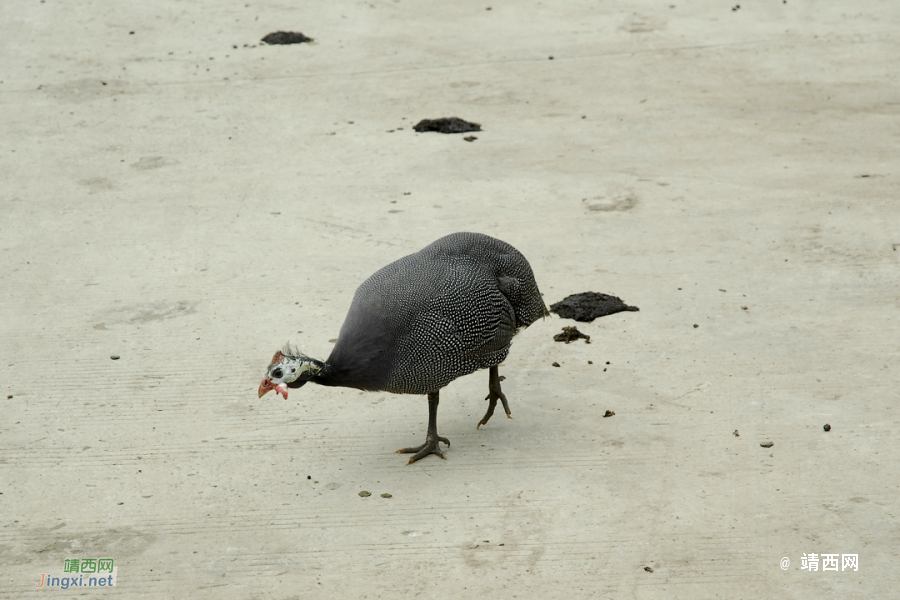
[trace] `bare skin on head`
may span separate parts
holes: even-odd
[[[258,397],[261,397],[271,390],[275,390],[277,394],[282,395],[284,399],[288,399],[288,387],[300,387],[320,373],[324,365],[319,361],[307,357],[288,344],[284,349],[276,352],[269,365],[266,373],[258,389]]]
[[[272,381],[270,374],[274,366],[279,365],[283,356],[282,351],[277,351],[273,357],[266,374],[261,383],[258,390],[258,397],[261,397],[269,391],[274,389],[276,393],[282,395],[285,400],[288,400],[287,388],[286,384],[279,384]]]

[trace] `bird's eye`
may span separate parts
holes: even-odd
[[[281,368],[276,368],[272,373],[272,377],[280,379],[283,375],[283,372]]]

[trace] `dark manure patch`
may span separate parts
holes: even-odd
[[[625,311],[639,311],[638,307],[627,305],[618,297],[601,293],[591,292],[570,295],[561,301],[551,305],[549,310],[564,318],[571,319],[581,322],[591,322],[597,318]]]
[[[292,32],[278,31],[266,35],[261,41],[270,45],[284,45],[304,43],[308,43],[313,41],[313,39],[306,36],[300,32]]]
[[[561,342],[565,342],[566,344],[579,339],[585,339],[585,343],[590,343],[590,336],[582,333],[575,326],[567,326],[562,328],[562,332],[553,336],[554,341]]]
[[[462,119],[456,117],[429,119],[423,119],[412,128],[417,132],[437,132],[447,134],[465,133],[475,131],[481,131],[481,125],[477,123],[468,122]]]

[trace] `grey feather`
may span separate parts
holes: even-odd
[[[398,393],[423,394],[440,389],[458,377],[499,364],[505,359],[515,332],[548,314],[527,260],[511,245],[483,234],[456,233],[437,240],[420,251],[395,261],[374,273],[358,289],[327,364],[328,371],[319,383]]]

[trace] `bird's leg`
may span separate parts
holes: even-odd
[[[437,411],[439,400],[439,391],[428,392],[429,412],[429,420],[426,438],[426,442],[422,445],[418,447],[405,448],[395,451],[398,453],[413,453],[407,464],[411,464],[424,457],[430,454],[435,454],[445,460],[444,454],[440,451],[439,443],[442,442],[450,446],[449,439],[438,436],[436,424]]]
[[[500,381],[505,378],[500,378],[497,365],[490,367],[489,378],[489,395],[484,399],[489,400],[489,406],[482,420],[478,423],[477,428],[487,423],[492,416],[498,399],[501,401],[504,409],[508,418],[512,419],[511,413],[507,399],[501,390]]]

